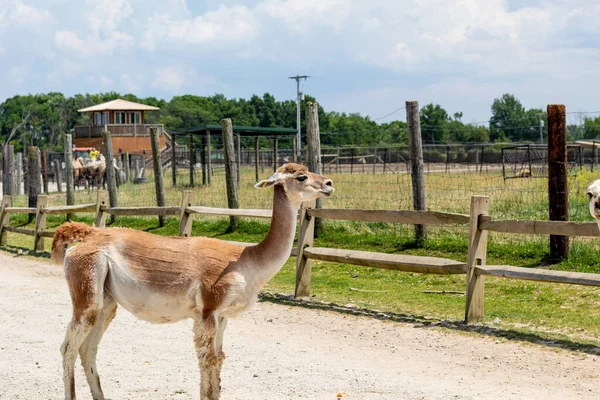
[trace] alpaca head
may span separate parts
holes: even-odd
[[[589,209],[592,216],[596,219],[600,227],[600,179],[593,182],[588,188],[587,194],[589,202]]]
[[[334,191],[332,180],[320,175],[309,172],[306,166],[300,164],[288,163],[278,168],[274,174],[270,177],[257,183],[254,188],[263,189],[278,185],[282,185],[289,200],[296,204],[321,198],[329,197]]]

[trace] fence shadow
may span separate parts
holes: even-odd
[[[259,301],[333,312],[383,320],[413,324],[417,328],[425,329],[439,327],[456,331],[477,333],[484,336],[500,338],[543,346],[550,348],[557,348],[594,355],[600,355],[600,347],[591,344],[581,343],[566,339],[549,339],[534,333],[528,333],[497,327],[492,324],[466,324],[462,321],[456,321],[442,320],[430,317],[390,312],[386,312],[359,307],[350,307],[328,302],[300,299],[296,299],[292,296],[277,293],[263,292],[259,295]]]

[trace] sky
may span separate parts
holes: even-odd
[[[296,99],[296,83],[287,78],[298,74],[311,76],[301,85],[305,93],[315,97],[327,111],[356,112],[382,122],[405,118],[404,101],[417,100],[421,106],[430,103],[439,104],[451,114],[463,112],[463,123],[488,121],[493,100],[505,93],[514,94],[526,108],[546,108],[546,104],[565,104],[568,112],[600,112],[600,3],[596,0],[305,0],[92,0],[0,0],[0,102],[13,95],[57,91],[67,95],[113,91],[162,98],[185,94],[207,96],[219,93],[236,99],[269,92],[279,100]]]

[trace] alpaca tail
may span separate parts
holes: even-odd
[[[57,228],[53,240],[51,250],[51,259],[57,264],[63,264],[66,250],[68,244],[80,241],[90,234],[96,229],[85,224],[77,222],[71,222],[63,224]]]

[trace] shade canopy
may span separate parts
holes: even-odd
[[[234,125],[232,128],[233,132],[241,136],[261,136],[268,137],[291,136],[295,136],[297,131],[291,128],[274,128],[256,127],[238,126]],[[203,136],[207,134],[220,135],[222,132],[222,126],[215,124],[207,124],[176,130],[169,130],[170,134],[175,135],[198,135]]]

